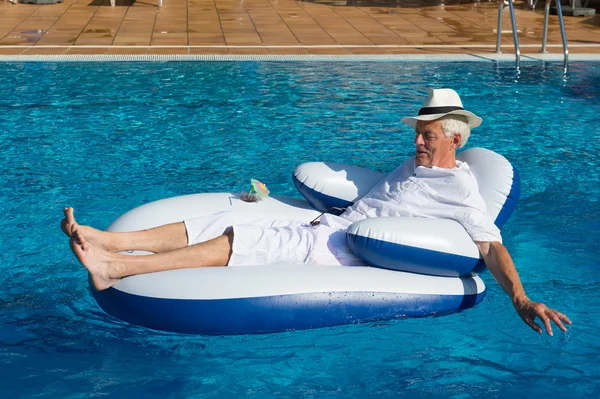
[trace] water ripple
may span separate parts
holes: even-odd
[[[0,92],[0,154],[0,270],[3,276],[0,291],[0,391],[5,396],[74,398],[96,396],[145,397],[344,397],[353,398],[376,397],[596,397],[600,383],[597,305],[600,301],[599,249],[600,235],[600,137],[594,129],[600,123],[599,64],[572,63],[569,75],[563,77],[559,64],[524,64],[519,74],[502,63],[294,63],[224,62],[220,63],[1,63]],[[273,194],[297,196],[289,175],[300,162],[320,160],[354,164],[388,172],[413,152],[412,131],[399,123],[400,118],[417,112],[427,87],[457,87],[467,108],[484,117],[484,124],[474,132],[469,145],[487,147],[509,157],[522,176],[521,204],[502,232],[530,296],[564,310],[575,323],[566,335],[558,331],[554,338],[534,334],[525,327],[490,274],[482,275],[489,289],[485,300],[472,310],[445,317],[393,321],[269,335],[224,337],[186,336],[149,330],[116,320],[99,310],[88,291],[86,273],[69,254],[67,242],[58,225],[64,205],[75,206],[81,222],[104,228],[126,210],[161,198],[198,192],[239,191],[252,176],[266,182]]]

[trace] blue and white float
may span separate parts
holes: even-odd
[[[125,321],[154,329],[186,333],[213,334],[264,333],[413,317],[449,314],[472,307],[485,297],[485,285],[477,275],[484,267],[476,247],[461,225],[451,220],[412,218],[375,218],[357,222],[348,229],[347,237],[350,248],[374,267],[353,267],[306,265],[257,265],[250,267],[219,267],[176,270],[126,277],[105,291],[91,290],[97,302],[106,313]],[[108,231],[135,231],[226,210],[246,212],[272,219],[280,218],[309,221],[331,207],[346,207],[366,193],[384,174],[353,166],[327,163],[307,163],[295,168],[293,180],[307,201],[292,198],[272,197],[257,203],[245,203],[236,194],[224,193],[195,194],[156,201],[129,211],[109,226]],[[480,191],[496,224],[501,227],[513,211],[519,196],[519,180],[516,172],[505,158],[489,150],[476,148],[463,151],[457,158],[468,163],[477,178]],[[146,255],[141,250],[131,255]]]

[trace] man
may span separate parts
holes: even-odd
[[[476,244],[489,270],[511,299],[517,312],[526,324],[539,333],[543,330],[534,320],[537,316],[542,321],[549,335],[553,335],[551,321],[566,332],[563,322],[572,324],[567,317],[541,303],[535,303],[526,296],[511,257],[501,242],[500,232],[487,213],[484,201],[478,192],[477,183],[467,164],[456,160],[456,150],[467,142],[471,129],[480,125],[482,119],[463,109],[459,95],[451,89],[429,90],[429,96],[416,117],[408,117],[401,120],[415,129],[416,155],[375,186],[371,191],[340,216],[325,214],[317,227],[295,221],[259,219],[255,217],[226,212],[137,232],[121,233],[104,232],[88,226],[79,226],[75,221],[72,208],[66,208],[61,228],[69,236],[72,251],[89,272],[95,287],[100,290],[108,288],[124,276],[182,268],[218,266],[233,266],[286,263],[304,263],[330,265],[360,265],[364,262],[352,254],[345,244],[345,230],[355,221],[371,217],[392,216],[410,216],[454,219],[461,223]],[[117,253],[128,249],[142,249],[156,253],[149,256],[125,256]]]

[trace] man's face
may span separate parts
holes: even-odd
[[[454,150],[456,147],[457,137],[460,142],[460,135],[456,135],[450,138],[444,136],[440,119],[433,121],[418,121],[415,130],[416,159],[415,157],[416,166],[430,167],[435,166],[447,168],[455,167],[455,154]]]

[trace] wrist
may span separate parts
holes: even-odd
[[[526,296],[524,292],[521,293],[513,295],[511,299],[512,299],[513,304],[515,307],[519,307],[530,301],[528,297]]]

